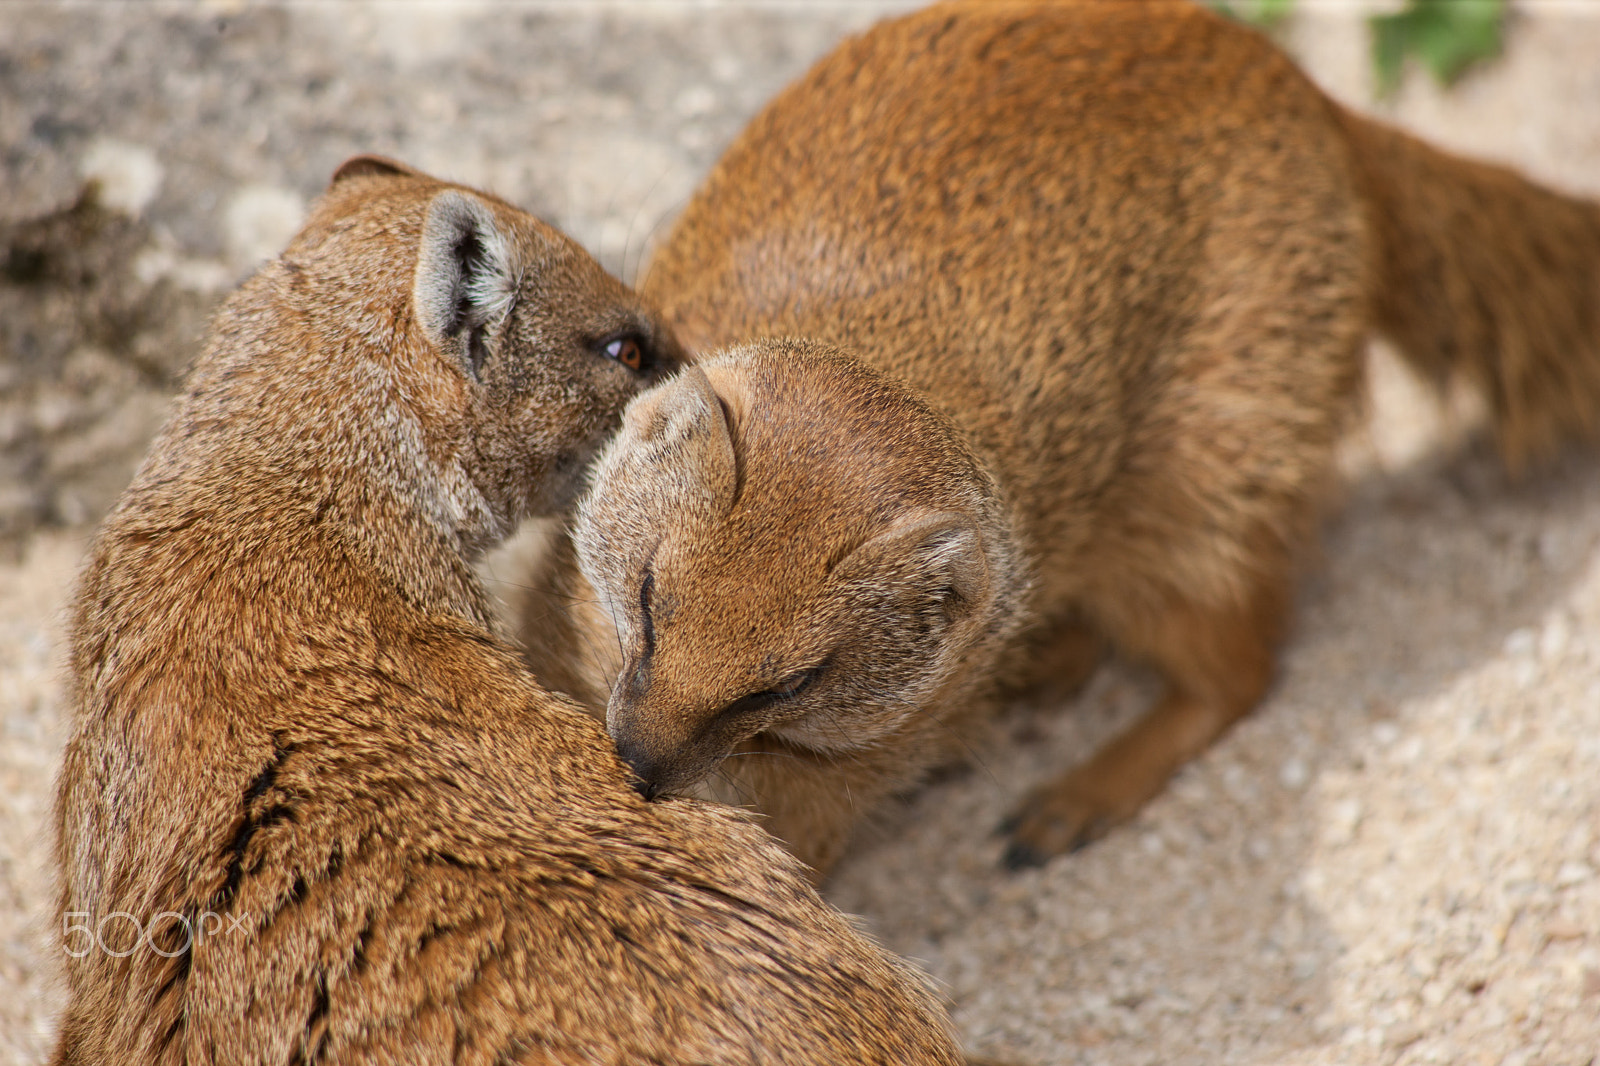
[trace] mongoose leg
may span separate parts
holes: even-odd
[[[1080,765],[1031,793],[1006,824],[1012,838],[1003,860],[1012,869],[1044,864],[1050,858],[1085,846],[1136,814],[1186,761],[1194,757],[1262,698],[1272,679],[1274,652],[1282,632],[1287,598],[1283,582],[1275,589],[1259,589],[1248,607],[1229,610],[1207,609],[1190,604],[1175,606],[1122,646],[1153,660],[1168,675],[1170,690],[1141,718]]]
[[[1199,752],[1246,708],[1225,709],[1176,693],[1170,693],[1133,725],[1084,762],[1061,777],[1034,791],[1022,804],[1010,824],[1012,840],[1004,855],[1005,864],[1013,869],[1042,865],[1051,858],[1080,848],[1105,835],[1112,827],[1131,818],[1165,783],[1180,766]]]

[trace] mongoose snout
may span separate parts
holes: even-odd
[[[646,801],[679,791],[697,781],[710,771],[704,761],[688,756],[680,746],[654,744],[636,730],[637,717],[629,712],[619,719],[608,713],[608,731],[617,749],[618,755],[634,775],[633,787]]]
[[[715,706],[679,705],[668,711],[650,681],[647,663],[624,670],[607,706],[606,725],[621,758],[636,775],[635,788],[647,799],[686,791],[711,773],[739,744],[759,732],[781,729],[783,723],[805,712],[797,699],[809,680],[809,673],[776,688],[751,692]]]

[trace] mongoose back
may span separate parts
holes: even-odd
[[[629,396],[679,362],[681,353],[655,313],[558,232],[496,199],[366,156],[343,166],[295,241],[226,302],[182,395],[136,478],[99,533],[77,595],[70,660],[76,721],[60,776],[56,821],[68,990],[56,1063],[959,1063],[940,1005],[913,973],[861,936],[815,895],[798,863],[742,814],[696,802],[646,804],[594,719],[541,687],[497,634],[471,560],[525,515],[559,508]]]
[[[1017,812],[1007,861],[1028,865],[1087,842],[1136,811],[1175,770],[1263,697],[1288,620],[1293,578],[1360,384],[1364,339],[1381,330],[1434,380],[1461,378],[1484,393],[1504,455],[1514,468],[1592,430],[1600,401],[1600,211],[1496,167],[1451,156],[1335,105],[1263,36],[1190,3],[994,1],[937,5],[849,39],[771,103],[730,147],[660,248],[646,283],[703,368],[639,399],[598,467],[576,531],[583,568],[621,630],[623,661],[606,710],[609,730],[650,794],[680,790],[718,769],[712,790],[767,811],[771,828],[820,871],[837,857],[857,816],[959,750],[957,739],[997,703],[997,689],[1080,667],[1103,639],[1163,673],[1168,691],[1126,734],[1028,798]],[[678,424],[684,447],[661,448],[656,428]]]

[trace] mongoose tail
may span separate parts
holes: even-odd
[[[1504,459],[1513,472],[1550,455],[1566,440],[1595,437],[1600,405],[1600,206],[1532,183],[1510,169],[1449,154],[1397,130],[1340,108],[1336,113],[1351,146],[1357,184],[1369,211],[1375,258],[1371,310],[1376,328],[1394,340],[1417,368],[1438,384],[1459,375],[1484,396]]]

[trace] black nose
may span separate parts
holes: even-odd
[[[637,793],[647,801],[657,798],[663,791],[658,782],[660,777],[657,767],[649,755],[633,738],[624,736],[616,741],[618,754],[634,775],[632,786]]]

